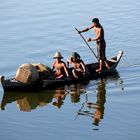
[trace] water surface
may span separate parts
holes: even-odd
[[[140,2],[137,0],[130,1],[122,0],[113,1],[109,0],[100,1],[94,0],[78,1],[54,0],[23,0],[10,0],[4,1],[2,0],[0,6],[0,61],[0,75],[3,75],[7,78],[14,76],[18,67],[24,63],[36,63],[40,62],[49,66],[50,66],[53,60],[53,56],[56,51],[60,51],[64,57],[64,61],[68,58],[73,51],[79,52],[85,63],[96,62],[96,60],[93,55],[76,32],[75,27],[82,29],[90,25],[93,17],[98,17],[105,29],[105,37],[107,44],[107,58],[117,54],[119,50],[124,50],[124,55],[117,68],[118,73],[108,77],[91,81],[85,84],[79,84],[68,87],[67,86],[57,90],[43,91],[39,93],[4,93],[2,88],[0,85],[0,100],[1,104],[0,119],[0,129],[1,127],[0,139],[5,140],[26,140],[51,139],[55,140],[64,139],[78,140],[93,139],[98,139],[111,140],[113,136],[113,140],[139,140],[140,134],[139,135],[140,124],[139,120],[140,112],[139,106],[140,106],[139,84],[140,80],[140,61],[139,57],[140,47],[139,48],[140,40],[140,20],[139,16],[140,10]],[[93,31],[83,34],[85,38],[93,36],[94,37]],[[96,44],[93,42],[90,44],[96,53]]]

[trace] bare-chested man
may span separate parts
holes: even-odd
[[[93,29],[95,31],[96,37],[94,38],[88,38],[87,40],[88,42],[92,41],[96,41],[98,54],[99,63],[100,65],[99,64],[99,69],[96,70],[96,72],[101,72],[103,67],[103,62],[104,62],[106,67],[109,68],[110,68],[110,67],[107,61],[105,51],[106,47],[106,43],[104,37],[104,30],[100,23],[99,24],[99,19],[97,18],[93,18],[92,23],[93,24],[89,27],[81,31],[78,32],[80,33],[85,32],[91,29]]]
[[[55,60],[52,65],[52,70],[56,71],[55,72],[55,78],[58,79],[66,77],[70,77],[69,76],[66,65],[61,59],[63,58],[60,52],[56,52],[53,58],[55,59]]]

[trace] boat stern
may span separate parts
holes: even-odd
[[[123,51],[119,51],[117,57],[117,61],[121,61],[120,60],[123,54]]]

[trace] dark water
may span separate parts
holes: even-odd
[[[131,1],[123,0],[112,1],[110,0],[99,1],[95,0],[78,1],[54,0],[29,0],[8,0],[6,1],[2,0],[0,4],[0,61],[0,75],[4,75],[8,78],[15,75],[17,68],[24,63],[42,63],[51,66],[53,56],[56,51],[60,51],[66,60],[70,55],[72,51],[78,51],[86,63],[96,61],[93,55],[76,32],[74,28],[76,27],[82,29],[90,25],[93,17],[98,17],[105,29],[105,36],[107,44],[107,57],[116,55],[119,50],[124,50],[124,55],[117,68],[118,73],[109,77],[104,78],[91,81],[89,83],[73,85],[69,87],[64,87],[61,89],[47,91],[43,91],[39,93],[4,93],[2,88],[0,85],[0,100],[1,104],[0,119],[0,140],[22,140],[55,139],[60,140],[64,139],[79,140],[91,139],[118,140],[139,140],[140,135],[139,131],[140,127],[140,120],[139,122],[140,110],[139,108],[140,104],[140,89],[139,85],[140,81],[140,61],[139,57],[140,47],[139,48],[140,40],[140,8],[140,1],[136,0]],[[82,34],[86,37],[95,36],[92,32]],[[90,45],[95,46],[93,41]],[[96,52],[95,47],[93,47],[94,51]]]

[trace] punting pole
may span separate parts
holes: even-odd
[[[74,29],[78,32],[86,44],[91,51],[93,53],[97,60],[98,60],[97,56],[96,55],[86,40],[81,33],[79,33],[79,30],[76,28]]]

